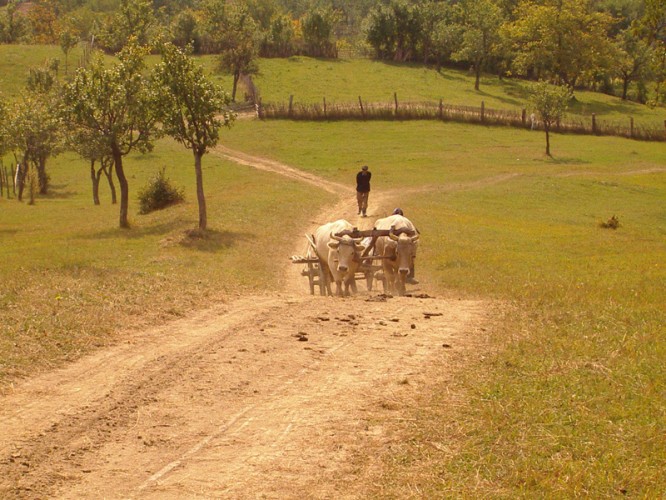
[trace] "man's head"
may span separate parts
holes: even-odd
[[[401,208],[395,208],[392,214],[395,215],[399,215],[404,216],[404,214]]]
[[[362,168],[363,171],[367,171],[368,170],[368,166],[366,165],[365,164]]]

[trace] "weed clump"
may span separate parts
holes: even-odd
[[[184,196],[183,189],[173,186],[165,174],[165,168],[162,168],[149,182],[144,188],[139,191],[140,214],[147,214],[156,210],[159,210],[184,201]]]
[[[599,224],[601,228],[610,229],[616,229],[621,225],[617,216],[613,215],[611,218],[604,222],[603,221]]]

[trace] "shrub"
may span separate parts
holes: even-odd
[[[600,223],[600,227],[610,229],[616,229],[621,225],[617,216],[613,215],[608,221]]]
[[[140,210],[140,214],[146,214],[184,201],[183,189],[174,187],[165,175],[165,168],[163,167],[149,182],[139,193]]]

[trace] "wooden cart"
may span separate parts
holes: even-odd
[[[320,295],[332,295],[328,269],[326,269],[322,259],[318,256],[313,235],[305,234],[308,244],[305,256],[297,255],[291,256],[290,260],[295,264],[301,264],[305,265],[300,274],[308,277],[311,296],[315,294],[315,287],[319,288]],[[372,290],[375,277],[377,272],[382,270],[382,266],[373,263],[389,257],[370,255],[374,249],[378,238],[382,236],[388,236],[391,230],[379,230],[374,228],[370,230],[361,230],[355,228],[337,233],[336,237],[348,235],[355,239],[372,238],[360,257],[361,262],[355,278],[365,278],[368,291]],[[409,236],[414,236],[416,232],[402,229],[393,232],[398,235],[404,232]],[[383,274],[378,278],[383,280]]]

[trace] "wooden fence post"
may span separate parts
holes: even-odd
[[[439,101],[439,119],[442,120],[443,120],[443,101],[441,98]]]
[[[290,117],[292,116],[293,104],[293,95],[290,95],[289,102],[288,116]]]
[[[484,122],[485,116],[485,102],[483,101],[482,100],[481,105],[480,116],[481,122]]]
[[[596,114],[594,113],[592,113],[592,133],[595,134],[597,133],[596,120]]]
[[[398,103],[397,92],[394,92],[394,98],[395,106],[394,113],[397,117],[398,111]]]
[[[664,126],[666,130],[666,120],[664,120]]]
[[[630,117],[630,137],[633,138],[634,136],[634,118],[632,117]]]
[[[524,107],[522,110],[521,116],[521,120],[523,127],[526,127],[526,110]]]
[[[259,97],[256,102],[255,107],[257,118],[261,119],[262,117],[263,110],[262,109],[262,102],[261,97]]]
[[[361,113],[364,120],[365,118],[365,114],[363,105],[362,100],[360,95],[358,98],[358,99],[360,107]]]
[[[327,117],[327,110],[326,99],[324,96],[323,101],[324,118],[326,119]]]

